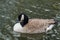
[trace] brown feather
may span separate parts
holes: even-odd
[[[45,30],[50,24],[55,23],[54,19],[29,19],[29,21],[24,27],[24,31],[27,33],[38,33],[45,32]]]

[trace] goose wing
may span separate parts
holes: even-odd
[[[52,19],[30,19],[28,23],[29,24],[26,24],[24,28],[27,34],[28,33],[40,33],[45,32],[47,27],[51,24],[55,23],[56,22]]]

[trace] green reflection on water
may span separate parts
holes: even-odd
[[[30,34],[31,37],[27,37],[30,35],[25,34],[26,35],[22,34],[24,35],[20,37],[19,35],[18,38],[15,32],[14,34],[13,30],[13,25],[16,23],[17,17],[20,13],[21,12],[23,12],[29,16],[29,18],[54,18],[56,15],[57,13],[59,16],[60,18],[60,1],[58,0],[0,0],[0,40],[19,40],[17,39],[21,40],[37,40],[35,39],[40,40],[60,40],[60,35],[59,37],[60,33],[60,30],[59,32],[60,28],[60,23],[59,26],[56,26],[58,27],[53,29],[55,30],[49,33],[51,34],[45,34],[41,37],[43,38],[39,38],[42,36],[40,36],[41,34],[38,35],[36,34],[32,36]],[[60,20],[59,17],[58,20]],[[15,34],[16,36],[14,36]],[[37,35],[37,36],[36,37],[36,35]],[[24,38],[24,36],[25,36],[25,37]],[[31,39],[31,38],[32,38],[33,39]],[[57,16],[57,17],[58,17],[58,16]]]

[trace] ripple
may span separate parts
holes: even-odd
[[[37,7],[33,5],[32,7],[34,8],[38,8]]]
[[[46,11],[50,11],[50,9],[43,9]]]
[[[16,23],[16,21],[12,20],[11,21],[12,23]]]
[[[27,11],[32,12],[32,11],[28,9],[24,9]]]
[[[56,38],[59,39],[60,39],[60,38]]]
[[[57,36],[54,34],[52,34],[52,37]]]
[[[1,17],[6,17],[3,15],[1,15]]]
[[[2,18],[10,19],[10,17],[2,15],[0,15]]]

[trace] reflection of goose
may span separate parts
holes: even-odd
[[[39,33],[46,32],[50,30],[54,27],[55,23],[54,19],[28,19],[28,16],[24,14],[20,14],[18,17],[19,23],[16,23],[13,28],[14,31],[22,33]]]

